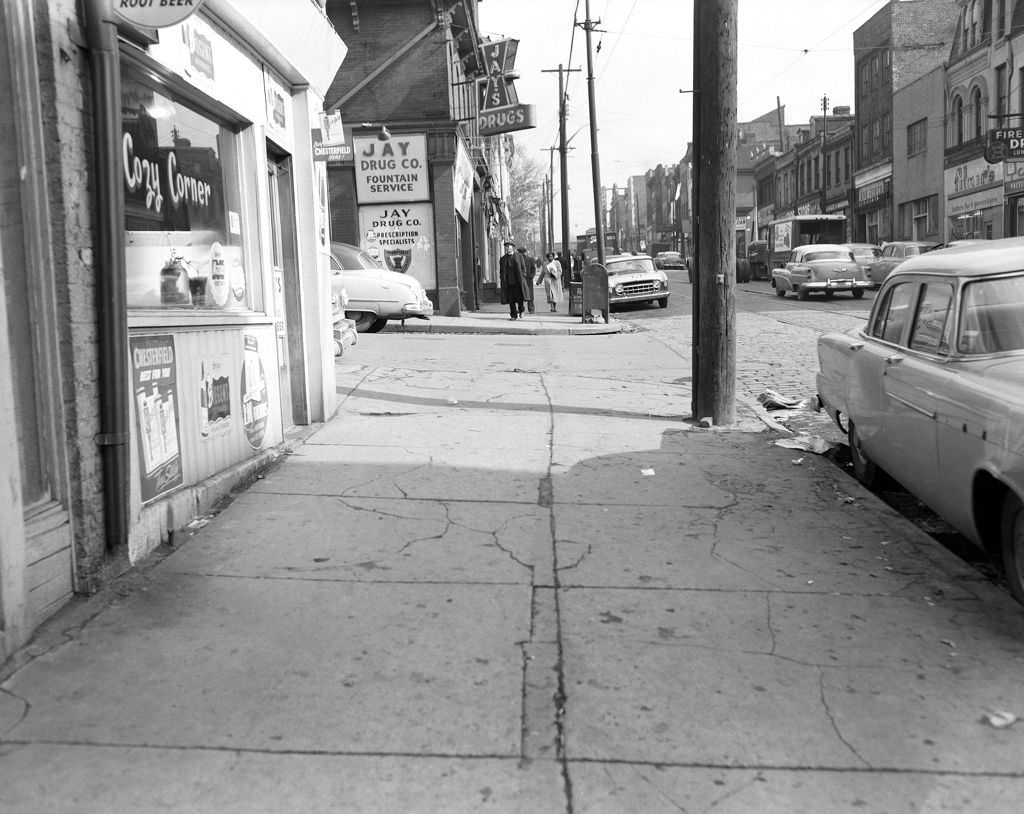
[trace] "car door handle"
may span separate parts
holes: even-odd
[[[852,351],[856,351],[861,349],[865,346],[863,342],[853,342],[849,344],[849,349]]]
[[[885,365],[890,366],[895,365],[900,363],[906,358],[902,355],[898,354],[893,354],[895,355],[890,356],[885,359]]]

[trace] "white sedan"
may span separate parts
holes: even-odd
[[[957,248],[935,250],[902,262],[883,283],[866,326],[843,333],[826,333],[819,338],[818,400],[848,437],[855,476],[870,486],[881,468],[973,542],[985,548],[1003,564],[1012,595],[1024,603],[1024,238],[1012,238]]]
[[[796,293],[799,300],[806,300],[811,293],[823,293],[827,298],[838,292],[851,293],[854,298],[861,298],[871,285],[850,248],[836,244],[808,244],[794,247],[789,260],[783,268],[772,269],[772,284],[778,297],[785,297],[788,292]]]
[[[332,242],[330,246],[331,290],[338,296],[343,288],[347,294],[346,316],[354,320],[357,332],[379,332],[389,319],[428,318],[433,314],[433,305],[420,282],[410,275],[385,269],[367,252],[351,244]]]

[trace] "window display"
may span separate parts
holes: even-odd
[[[242,310],[256,307],[247,280],[242,243],[238,178],[237,137],[231,129],[176,100],[154,84],[144,80],[140,72],[126,65],[122,75],[122,163],[124,176],[127,301],[130,308],[164,308],[222,310]]]

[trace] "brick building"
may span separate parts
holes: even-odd
[[[333,0],[326,4],[328,15],[350,50],[327,95],[327,108],[339,111],[354,148],[351,157],[330,165],[331,238],[375,251],[379,243],[385,263],[397,252],[412,251],[408,272],[424,284],[439,314],[456,317],[465,309],[476,309],[487,288],[492,288],[501,242],[508,228],[501,184],[509,154],[505,140],[481,138],[476,120],[480,41],[476,1],[442,5],[431,0],[390,0],[365,5]],[[374,158],[390,150],[407,150],[421,150],[426,165],[416,188],[383,195],[373,195],[367,180],[381,176]]]
[[[334,412],[333,349],[327,262],[322,259],[326,236],[326,169],[314,157],[311,138],[319,123],[325,94],[346,50],[318,4],[305,0],[207,0],[200,10],[176,21],[120,18],[104,0],[9,0],[0,6],[0,60],[19,69],[0,73],[1,132],[8,146],[0,161],[0,445],[5,487],[0,493],[0,662],[75,593],[90,593],[155,550],[282,450],[286,435]]]
[[[878,243],[894,239],[896,210],[893,201],[893,154],[894,146],[893,101],[896,92],[943,64],[949,55],[949,48],[962,0],[891,0],[854,32],[855,76],[855,135],[857,147],[856,168],[854,179],[854,214],[853,235],[855,240]]]

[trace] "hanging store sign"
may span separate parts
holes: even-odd
[[[186,19],[203,5],[206,0],[113,0],[114,11],[122,18],[133,25],[145,28],[161,28],[174,25]]]
[[[1005,161],[1024,161],[1024,128],[999,128],[988,131],[987,143],[984,156],[986,161],[993,164]]]
[[[480,135],[486,136],[532,128],[536,126],[535,109],[533,105],[520,104],[514,86],[514,80],[518,75],[513,70],[518,47],[518,40],[507,39],[486,43],[481,46],[481,54],[487,77],[477,80],[479,103],[478,125]]]

